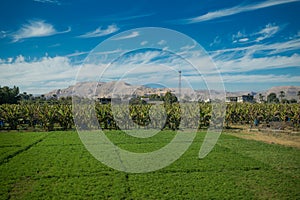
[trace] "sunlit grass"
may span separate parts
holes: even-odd
[[[227,135],[222,135],[212,152],[203,159],[198,159],[198,153],[206,133],[198,133],[194,141],[188,150],[182,157],[167,167],[157,171],[143,174],[129,174],[117,171],[106,166],[97,160],[85,149],[76,132],[67,132],[33,133],[0,133],[0,154],[1,199],[109,199],[230,199],[234,198],[255,199],[295,199],[300,198],[300,155],[299,149],[272,144],[266,144],[261,142],[243,139]],[[117,145],[127,150],[139,152],[146,152],[161,148],[173,138],[175,133],[171,131],[164,131],[150,138],[137,138],[129,136],[119,131],[106,131],[106,135]]]

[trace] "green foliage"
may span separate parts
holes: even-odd
[[[275,93],[270,93],[267,97],[267,102],[270,103],[279,103],[279,99],[277,97]]]
[[[117,171],[106,166],[97,160],[85,149],[76,132],[65,131],[46,133],[33,132],[21,133],[0,133],[0,180],[0,199],[299,199],[300,195],[300,172],[299,168],[300,164],[299,149],[270,144],[238,138],[224,134],[222,134],[212,152],[202,160],[197,158],[200,146],[205,136],[203,132],[198,133],[194,141],[188,150],[182,157],[166,168],[153,172],[141,174],[129,174]],[[176,133],[172,131],[163,131],[152,137],[144,139],[132,137],[119,131],[105,131],[107,137],[121,148],[134,152],[149,152],[161,148],[170,142]]]
[[[76,115],[80,115],[80,128],[86,128],[93,126],[98,127],[94,122],[89,121],[85,116],[90,116],[95,109],[96,116],[102,129],[111,129],[150,128],[156,128],[163,124],[163,128],[175,130],[181,125],[186,128],[206,128],[210,125],[212,118],[212,104],[206,103],[171,103],[173,104],[165,103],[160,105],[142,104],[135,104],[128,107],[124,105],[114,105],[114,112],[112,112],[111,104],[104,105],[97,103],[94,109],[89,102],[74,109],[77,110]],[[68,130],[74,128],[72,105],[65,103],[54,104],[22,103],[20,104],[6,104],[0,105],[0,129],[14,130],[21,129],[38,129],[39,127],[46,131],[61,130]],[[233,124],[252,124],[255,119],[265,123],[272,121],[290,121],[294,127],[299,127],[300,121],[300,108],[298,104],[263,104],[241,103],[231,103],[227,105],[225,119],[226,126]],[[215,113],[212,119],[219,118],[221,119],[222,113]],[[151,122],[151,114],[155,120]],[[166,120],[164,117],[165,112]]]
[[[15,86],[12,88],[7,87],[9,86],[3,86],[5,87],[0,87],[0,104],[16,104],[19,100],[20,99],[19,92],[19,88]]]
[[[137,98],[131,98],[129,102],[130,105],[137,105],[142,104],[146,104],[146,101],[143,100],[139,97],[135,97]]]
[[[259,121],[267,123],[273,121],[290,121],[296,127],[298,127],[300,123],[300,108],[298,104],[258,104],[244,103],[240,104],[239,103],[235,104],[227,104],[227,110],[225,119],[226,123],[230,124],[251,124],[255,119],[259,119]]]
[[[284,91],[280,91],[279,98],[280,96],[280,100],[282,103],[284,96],[285,98],[285,92]]]
[[[49,104],[33,104],[23,103],[21,104],[6,104],[0,105],[0,121],[4,124],[0,129],[5,129],[12,130],[33,128],[37,128],[37,126],[41,126],[45,131],[53,131],[56,124],[58,126],[64,130],[71,129],[73,126],[73,114],[71,109],[71,105],[57,104],[53,105]]]
[[[162,100],[162,97],[157,94],[150,94],[149,97],[150,100]]]
[[[165,92],[167,93],[163,96],[163,100],[166,104],[170,104],[178,102],[178,100],[176,96],[177,95],[175,95],[168,91],[169,92]]]

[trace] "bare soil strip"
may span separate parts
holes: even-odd
[[[266,143],[273,144],[279,144],[281,145],[293,147],[300,148],[300,132],[292,131],[289,132],[285,131],[274,130],[268,129],[262,130],[254,129],[250,129],[242,128],[244,129],[240,129],[237,131],[225,130],[224,132],[227,134],[235,136],[246,139],[261,141]]]

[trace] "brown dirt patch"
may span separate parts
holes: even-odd
[[[244,127],[239,127],[238,129],[232,130],[225,130],[224,132],[230,135],[236,136],[241,138],[260,141],[271,144],[277,144],[294,147],[299,148],[300,148],[300,131],[284,131],[268,129],[261,130],[259,129],[251,129],[251,130]]]
[[[12,189],[9,194],[10,198],[15,199],[23,199],[26,195],[26,194],[31,192],[34,184],[36,182],[30,177],[23,177],[14,184]]]

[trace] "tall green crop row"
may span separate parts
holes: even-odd
[[[61,129],[65,130],[70,129],[73,125],[73,119],[71,105],[55,104],[57,105],[41,104],[4,104],[0,106],[0,129],[6,129],[11,130],[22,129],[35,128],[40,127],[47,131],[52,131],[57,124]]]
[[[156,105],[132,105],[128,106],[120,104],[111,106],[110,104],[102,105],[96,102],[95,107],[87,104],[73,109],[77,110],[76,115],[76,123],[80,128],[99,127],[103,129],[124,129],[141,128],[145,129],[152,128],[165,128],[174,130],[180,128],[207,128],[212,120],[212,105],[201,103],[197,105],[193,103],[185,103],[181,104],[177,103]],[[0,105],[0,129],[12,130],[23,129],[33,129],[38,128],[47,131],[51,131],[56,129],[65,130],[74,128],[72,105],[64,104],[33,104],[6,104]],[[295,127],[299,127],[300,123],[300,108],[299,104],[261,104],[239,103],[231,103],[227,105],[224,124],[228,126],[236,124],[252,124],[255,120],[261,123],[268,123],[274,121],[283,121],[288,122]],[[88,116],[95,115],[95,121],[91,121]],[[220,116],[213,116],[214,118],[222,116],[220,113]]]
[[[299,104],[263,104],[241,103],[234,103],[232,104],[228,104],[226,114],[225,120],[226,124],[251,124],[254,120],[258,120],[261,123],[268,123],[274,121],[279,121],[288,122],[292,123],[294,127],[299,127],[300,123],[300,108]]]

